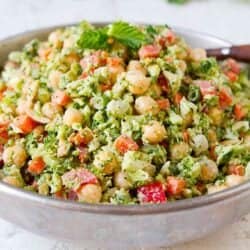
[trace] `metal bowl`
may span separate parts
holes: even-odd
[[[63,201],[45,197],[0,183],[0,217],[21,227],[27,230],[38,234],[63,240],[68,240],[76,242],[88,247],[104,247],[108,249],[126,249],[144,247],[158,247],[169,246],[174,244],[199,238],[218,229],[219,228],[238,219],[249,211],[250,207],[250,183],[248,182],[236,187],[214,194],[196,198],[169,203],[156,205],[132,205],[128,206],[118,205],[107,205],[99,204],[95,205],[78,203],[69,201]],[[8,53],[14,50],[19,49],[27,42],[33,38],[38,38],[43,39],[58,26],[28,32],[8,38],[0,42],[0,66],[4,61]],[[218,38],[208,35],[183,29],[177,28],[174,30],[182,36],[194,47],[203,47],[207,48],[230,45],[230,43]],[[99,23],[95,25],[103,25],[106,23]]]

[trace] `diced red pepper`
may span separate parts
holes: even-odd
[[[145,45],[140,48],[138,54],[139,52],[139,58],[141,59],[150,58],[154,58],[159,56],[161,49],[158,45],[151,44],[149,45]]]
[[[172,45],[176,40],[176,36],[172,30],[168,30],[167,34],[164,35],[159,38],[159,43],[162,47],[166,47],[168,45]]]
[[[202,80],[198,80],[194,82],[195,85],[199,87],[202,95],[204,98],[207,95],[216,95],[216,88],[212,85],[210,81]]]
[[[35,158],[29,163],[28,168],[28,172],[29,172],[34,175],[38,175],[42,173],[45,167],[45,162],[44,162],[42,157],[38,157],[36,158]]]
[[[231,95],[227,89],[223,88],[219,91],[219,102],[221,107],[224,108],[225,108],[231,105],[233,100]]]
[[[59,190],[61,191],[56,191],[58,192],[54,193],[53,197],[57,198],[58,199],[65,199],[65,192],[63,190]]]
[[[8,128],[9,124],[7,123],[3,124],[0,124],[0,143],[5,143],[8,139],[9,137],[8,132]]]
[[[234,107],[234,111],[235,119],[238,120],[238,121],[243,119],[244,118],[246,114],[244,110],[243,111],[243,107],[239,104],[236,104]]]
[[[231,174],[242,176],[246,175],[245,174],[245,167],[243,165],[239,164],[240,165],[230,165],[228,169],[228,174],[232,175]]]
[[[177,92],[174,96],[174,103],[177,105],[179,105],[183,97],[183,95],[181,93]]]
[[[25,134],[27,134],[33,131],[33,129],[39,124],[30,117],[26,115],[22,115],[18,117],[17,117],[15,121],[15,125]]]
[[[80,147],[82,146],[78,147],[79,154],[78,157],[80,162],[82,163],[86,162],[86,161],[88,157],[88,149],[85,147]]]
[[[176,39],[176,35],[175,34],[172,30],[168,30],[166,37],[168,44],[173,44],[174,43]]]
[[[104,92],[107,90],[111,90],[112,89],[112,85],[110,84],[101,84],[100,87],[101,91]]]
[[[167,189],[167,193],[171,195],[178,195],[182,193],[186,185],[186,184],[185,180],[179,177],[172,176],[168,176],[170,177],[167,177],[167,183],[166,185]]]
[[[131,138],[125,135],[121,135],[116,139],[114,143],[115,147],[119,153],[124,154],[128,151],[137,151],[139,148],[138,144]]]
[[[108,57],[107,60],[107,64],[110,66],[118,66],[122,64],[122,59],[119,57]]]
[[[79,145],[87,145],[93,138],[93,133],[90,129],[86,129],[81,132],[77,132],[76,134],[72,134],[69,138],[69,142],[73,143],[78,146]]]
[[[167,199],[164,188],[163,184],[159,182],[154,182],[156,183],[152,183],[139,187],[137,190],[137,195],[140,202],[141,203],[162,203],[167,201]]]
[[[183,138],[184,142],[188,142],[189,140],[189,134],[187,130],[183,131]]]
[[[52,103],[62,106],[66,106],[71,100],[70,96],[64,91],[60,90],[57,90],[54,94],[53,92],[52,99]]]
[[[209,154],[211,158],[211,159],[216,160],[217,159],[217,155],[215,151],[216,146],[214,145],[212,146],[211,146],[209,150]]]
[[[225,61],[224,62],[222,66],[222,70],[227,77],[229,78],[230,82],[235,82],[237,80],[241,70],[240,67],[239,63],[233,59],[230,58]]]
[[[170,106],[170,104],[169,100],[165,98],[166,99],[160,99],[156,101],[158,105],[161,110],[168,110]]]

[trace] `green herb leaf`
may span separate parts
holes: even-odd
[[[100,28],[102,29],[89,30],[85,31],[81,36],[77,43],[80,48],[84,49],[103,49],[108,48],[108,42],[107,44],[108,37],[106,33],[106,28]]]
[[[145,42],[146,38],[144,33],[140,31],[137,27],[133,26],[130,24],[125,22],[119,21],[110,25],[108,30],[107,33],[110,37],[114,38],[121,43],[133,49],[137,49],[138,48]]]

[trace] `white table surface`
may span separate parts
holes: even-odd
[[[250,37],[249,21],[250,17],[250,0],[194,0],[184,6],[177,6],[168,4],[163,0],[0,0],[0,39],[7,36],[30,29],[56,24],[79,21],[83,19],[91,21],[110,21],[118,19],[122,19],[130,21],[136,21],[156,23],[166,23],[170,25],[181,26],[188,28],[213,34],[236,43],[250,43]],[[245,250],[249,249],[250,241],[250,215],[243,218],[238,222],[225,228],[214,234],[200,240],[169,248],[166,250]],[[82,250],[87,248],[69,243],[48,239],[34,235],[4,221],[0,219],[0,250]]]

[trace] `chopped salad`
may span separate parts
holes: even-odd
[[[198,48],[192,48],[168,26],[138,26],[122,21],[118,21],[103,27],[94,27],[86,22],[56,30],[50,33],[46,41],[32,40],[19,51],[11,52],[0,76],[0,150],[1,160],[0,179],[8,184],[47,196],[68,200],[91,203],[132,204],[163,203],[213,193],[244,182],[250,177],[250,84],[247,70],[234,60],[230,59],[220,62],[206,56],[205,50]]]

